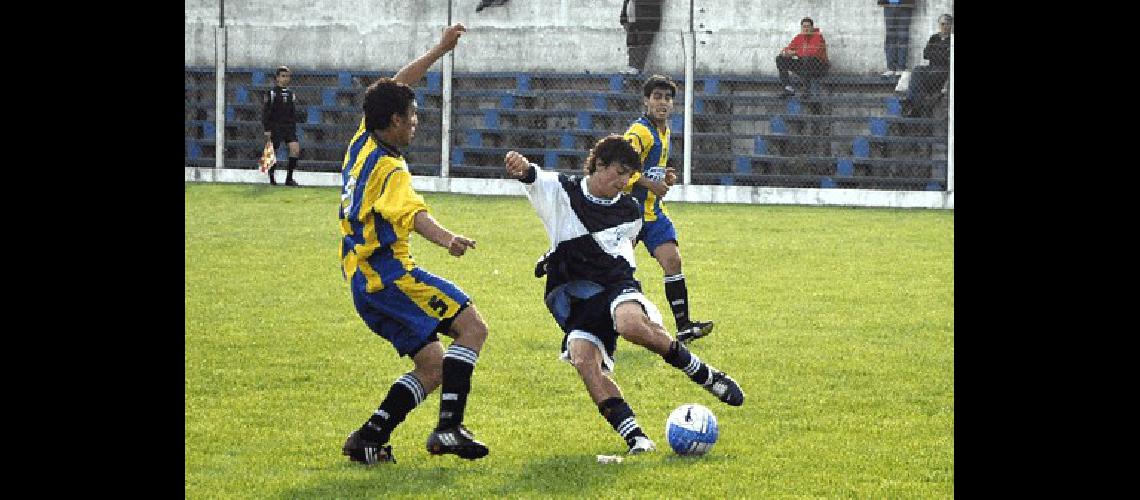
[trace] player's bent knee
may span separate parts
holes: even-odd
[[[415,365],[413,372],[426,389],[437,386],[442,380],[442,366],[443,352],[442,345],[437,340],[429,343],[419,350],[412,358]]]
[[[595,345],[585,341],[573,340],[570,349],[571,354],[570,359],[571,363],[579,374],[585,377],[589,375],[599,375],[602,373],[601,362]]]
[[[682,262],[678,246],[675,243],[669,242],[658,247],[654,253],[654,257],[658,260],[664,271],[669,274],[677,274],[681,272]]]
[[[470,342],[475,342],[480,345],[484,342],[488,335],[488,327],[472,304],[459,313],[452,324],[451,335],[454,339]],[[477,345],[469,345],[465,342],[464,345],[478,349]]]
[[[600,361],[596,358],[572,357],[571,362],[577,372],[584,377],[600,375],[602,372]]]
[[[650,321],[648,317],[643,314],[639,317],[635,316],[619,320],[618,327],[618,333],[624,338],[638,345],[645,345],[649,340],[653,338],[655,333],[654,328],[655,324]]]
[[[425,388],[436,387],[442,383],[442,369],[441,364],[437,366],[432,366],[417,368],[414,372],[417,377]]]
[[[624,337],[629,335],[637,336],[644,331],[645,324],[649,319],[640,303],[634,300],[630,300],[620,304],[616,307],[614,312],[615,320],[615,328],[620,335]]]

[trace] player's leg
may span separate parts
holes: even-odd
[[[393,383],[383,401],[371,417],[356,431],[350,435],[342,450],[343,454],[349,456],[351,460],[367,464],[395,461],[390,445],[386,445],[396,427],[405,420],[406,416],[422,402],[440,383],[440,364],[442,360],[443,351],[439,340],[434,340],[427,343],[412,356],[415,366],[412,371],[404,374]]]
[[[682,262],[675,228],[668,216],[659,213],[657,220],[646,223],[645,242],[646,248],[662,266],[665,292],[677,329],[677,338],[686,343],[705,336],[712,332],[715,324],[711,321],[702,321],[691,319],[689,312],[689,297],[685,277],[682,271]]]
[[[298,185],[293,178],[293,173],[296,168],[300,153],[300,147],[296,135],[296,131],[295,128],[288,131],[289,136],[287,139],[288,151],[288,158],[286,184],[288,186],[298,186]]]
[[[661,356],[667,363],[683,372],[694,382],[700,385],[723,402],[735,406],[743,405],[744,393],[732,378],[704,362],[694,354],[681,342],[670,338],[662,325],[660,312],[642,293],[635,292],[625,292],[614,299],[612,312],[616,329],[621,336],[632,343],[645,347]]]
[[[466,404],[471,388],[471,379],[479,354],[488,334],[487,326],[472,303],[457,315],[448,334],[455,339],[443,355],[440,416],[436,430],[454,428],[463,424]]]
[[[587,339],[591,334],[575,330],[567,341],[567,349],[569,360],[579,374],[592,400],[601,414],[626,443],[631,454],[635,454],[655,449],[655,445],[645,434],[638,424],[634,412],[624,399],[619,387],[604,371],[602,349],[597,343],[597,339]]]
[[[481,458],[490,451],[484,444],[474,439],[474,434],[464,426],[464,414],[473,374],[479,354],[488,334],[487,326],[465,293],[449,281],[418,268],[394,283],[401,288],[418,304],[425,310],[430,310],[436,318],[435,330],[455,339],[442,355],[440,379],[441,397],[439,421],[435,429],[429,436],[426,447],[431,454],[454,454],[467,459]]]
[[[341,451],[355,461],[370,465],[381,462],[394,462],[391,447],[387,444],[393,431],[440,383],[443,350],[436,334],[428,326],[413,330],[404,325],[422,323],[430,325],[430,318],[397,287],[391,286],[370,294],[364,290],[363,278],[356,276],[353,285],[353,299],[357,312],[372,331],[391,343],[399,355],[411,358],[415,366],[413,370],[402,375],[393,382],[381,404],[365,423],[348,437]]]
[[[271,129],[270,140],[276,153],[279,147],[283,142],[279,133],[276,128]],[[278,156],[278,163],[275,163],[266,171],[271,185],[277,185],[275,178],[275,171],[280,160],[279,154]]]

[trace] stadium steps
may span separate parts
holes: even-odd
[[[694,181],[747,186],[765,182],[819,187],[920,185],[928,189],[945,181],[906,174],[905,169],[934,172],[945,167],[945,160],[929,159],[939,144],[945,144],[945,118],[901,118],[892,78],[837,75],[823,78],[821,95],[778,97],[779,81],[775,76],[717,75],[694,78]],[[644,78],[613,74],[575,74],[507,72],[454,73],[451,175],[502,178],[501,159],[507,150],[516,149],[536,161],[569,172],[578,172],[592,142],[610,133],[622,133],[641,113],[640,85]],[[302,96],[306,121],[298,127],[304,150],[342,152],[346,141],[356,129],[361,111],[356,102],[368,82],[395,72],[357,71],[293,71],[295,87]],[[187,69],[187,162],[203,163],[212,148],[213,68]],[[227,129],[261,134],[257,94],[272,85],[272,68],[231,68],[228,75]],[[440,73],[432,72],[415,88],[420,108],[420,142],[436,137],[429,123],[441,114],[436,104],[442,104]],[[675,165],[684,146],[681,134],[685,116],[676,111],[671,123]],[[339,171],[339,160],[326,166],[309,159],[304,162],[324,171]],[[259,150],[263,143],[257,138],[234,147]],[[438,158],[438,145],[412,151]],[[438,172],[438,165],[419,164],[412,171]],[[901,158],[916,153],[917,146],[927,147],[924,158]],[[678,98],[675,108],[683,113],[684,102]],[[683,77],[672,76],[683,88]],[[248,159],[255,169],[256,157]]]

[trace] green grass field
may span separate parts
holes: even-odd
[[[671,203],[668,208],[678,227],[694,318],[716,320],[715,333],[690,345],[695,354],[736,378],[748,396],[742,408],[722,404],[656,355],[619,340],[615,378],[658,451],[613,464],[596,464],[596,454],[623,454],[626,446],[600,415],[571,366],[557,359],[561,333],[541,302],[544,281],[533,277],[533,263],[548,247],[544,229],[525,198],[423,193],[438,220],[450,229],[478,240],[478,248],[458,260],[416,235],[411,246],[418,265],[458,283],[474,300],[491,330],[474,375],[466,422],[492,453],[478,462],[428,455],[423,444],[438,416],[438,390],[410,415],[391,438],[398,463],[363,468],[339,454],[344,438],[376,409],[391,383],[412,366],[358,319],[338,266],[337,189],[185,184],[185,494],[187,498],[346,498],[371,497],[502,498],[586,497],[591,498],[836,498],[950,498],[954,496],[954,215],[948,211]],[[707,405],[718,417],[722,435],[709,455],[695,459],[673,456],[664,437],[664,422],[671,409],[687,401]],[[639,278],[672,327],[658,265],[638,247]]]

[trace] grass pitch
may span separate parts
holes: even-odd
[[[725,406],[651,352],[619,340],[615,378],[658,451],[616,464],[596,464],[596,454],[625,454],[625,444],[598,413],[571,366],[557,359],[561,333],[541,302],[544,281],[533,277],[533,263],[548,247],[544,229],[525,198],[424,193],[436,219],[450,229],[478,240],[478,247],[459,260],[415,234],[411,252],[420,266],[455,282],[472,297],[491,330],[474,375],[466,422],[492,452],[480,461],[428,456],[423,444],[438,416],[438,390],[408,416],[391,438],[398,463],[364,468],[339,455],[344,438],[376,409],[391,383],[413,366],[359,321],[338,267],[337,189],[186,183],[185,192],[185,494],[187,498],[354,498],[358,497],[509,498],[587,497],[658,498],[818,497],[945,498],[954,497],[954,215],[946,211],[672,203],[667,206],[678,228],[693,317],[717,321],[715,333],[690,345],[695,354],[736,378],[748,395],[744,407]],[[668,412],[687,401],[712,408],[721,426],[720,440],[706,457],[684,458],[672,455],[663,433]],[[639,246],[637,275],[672,327],[658,264]]]

